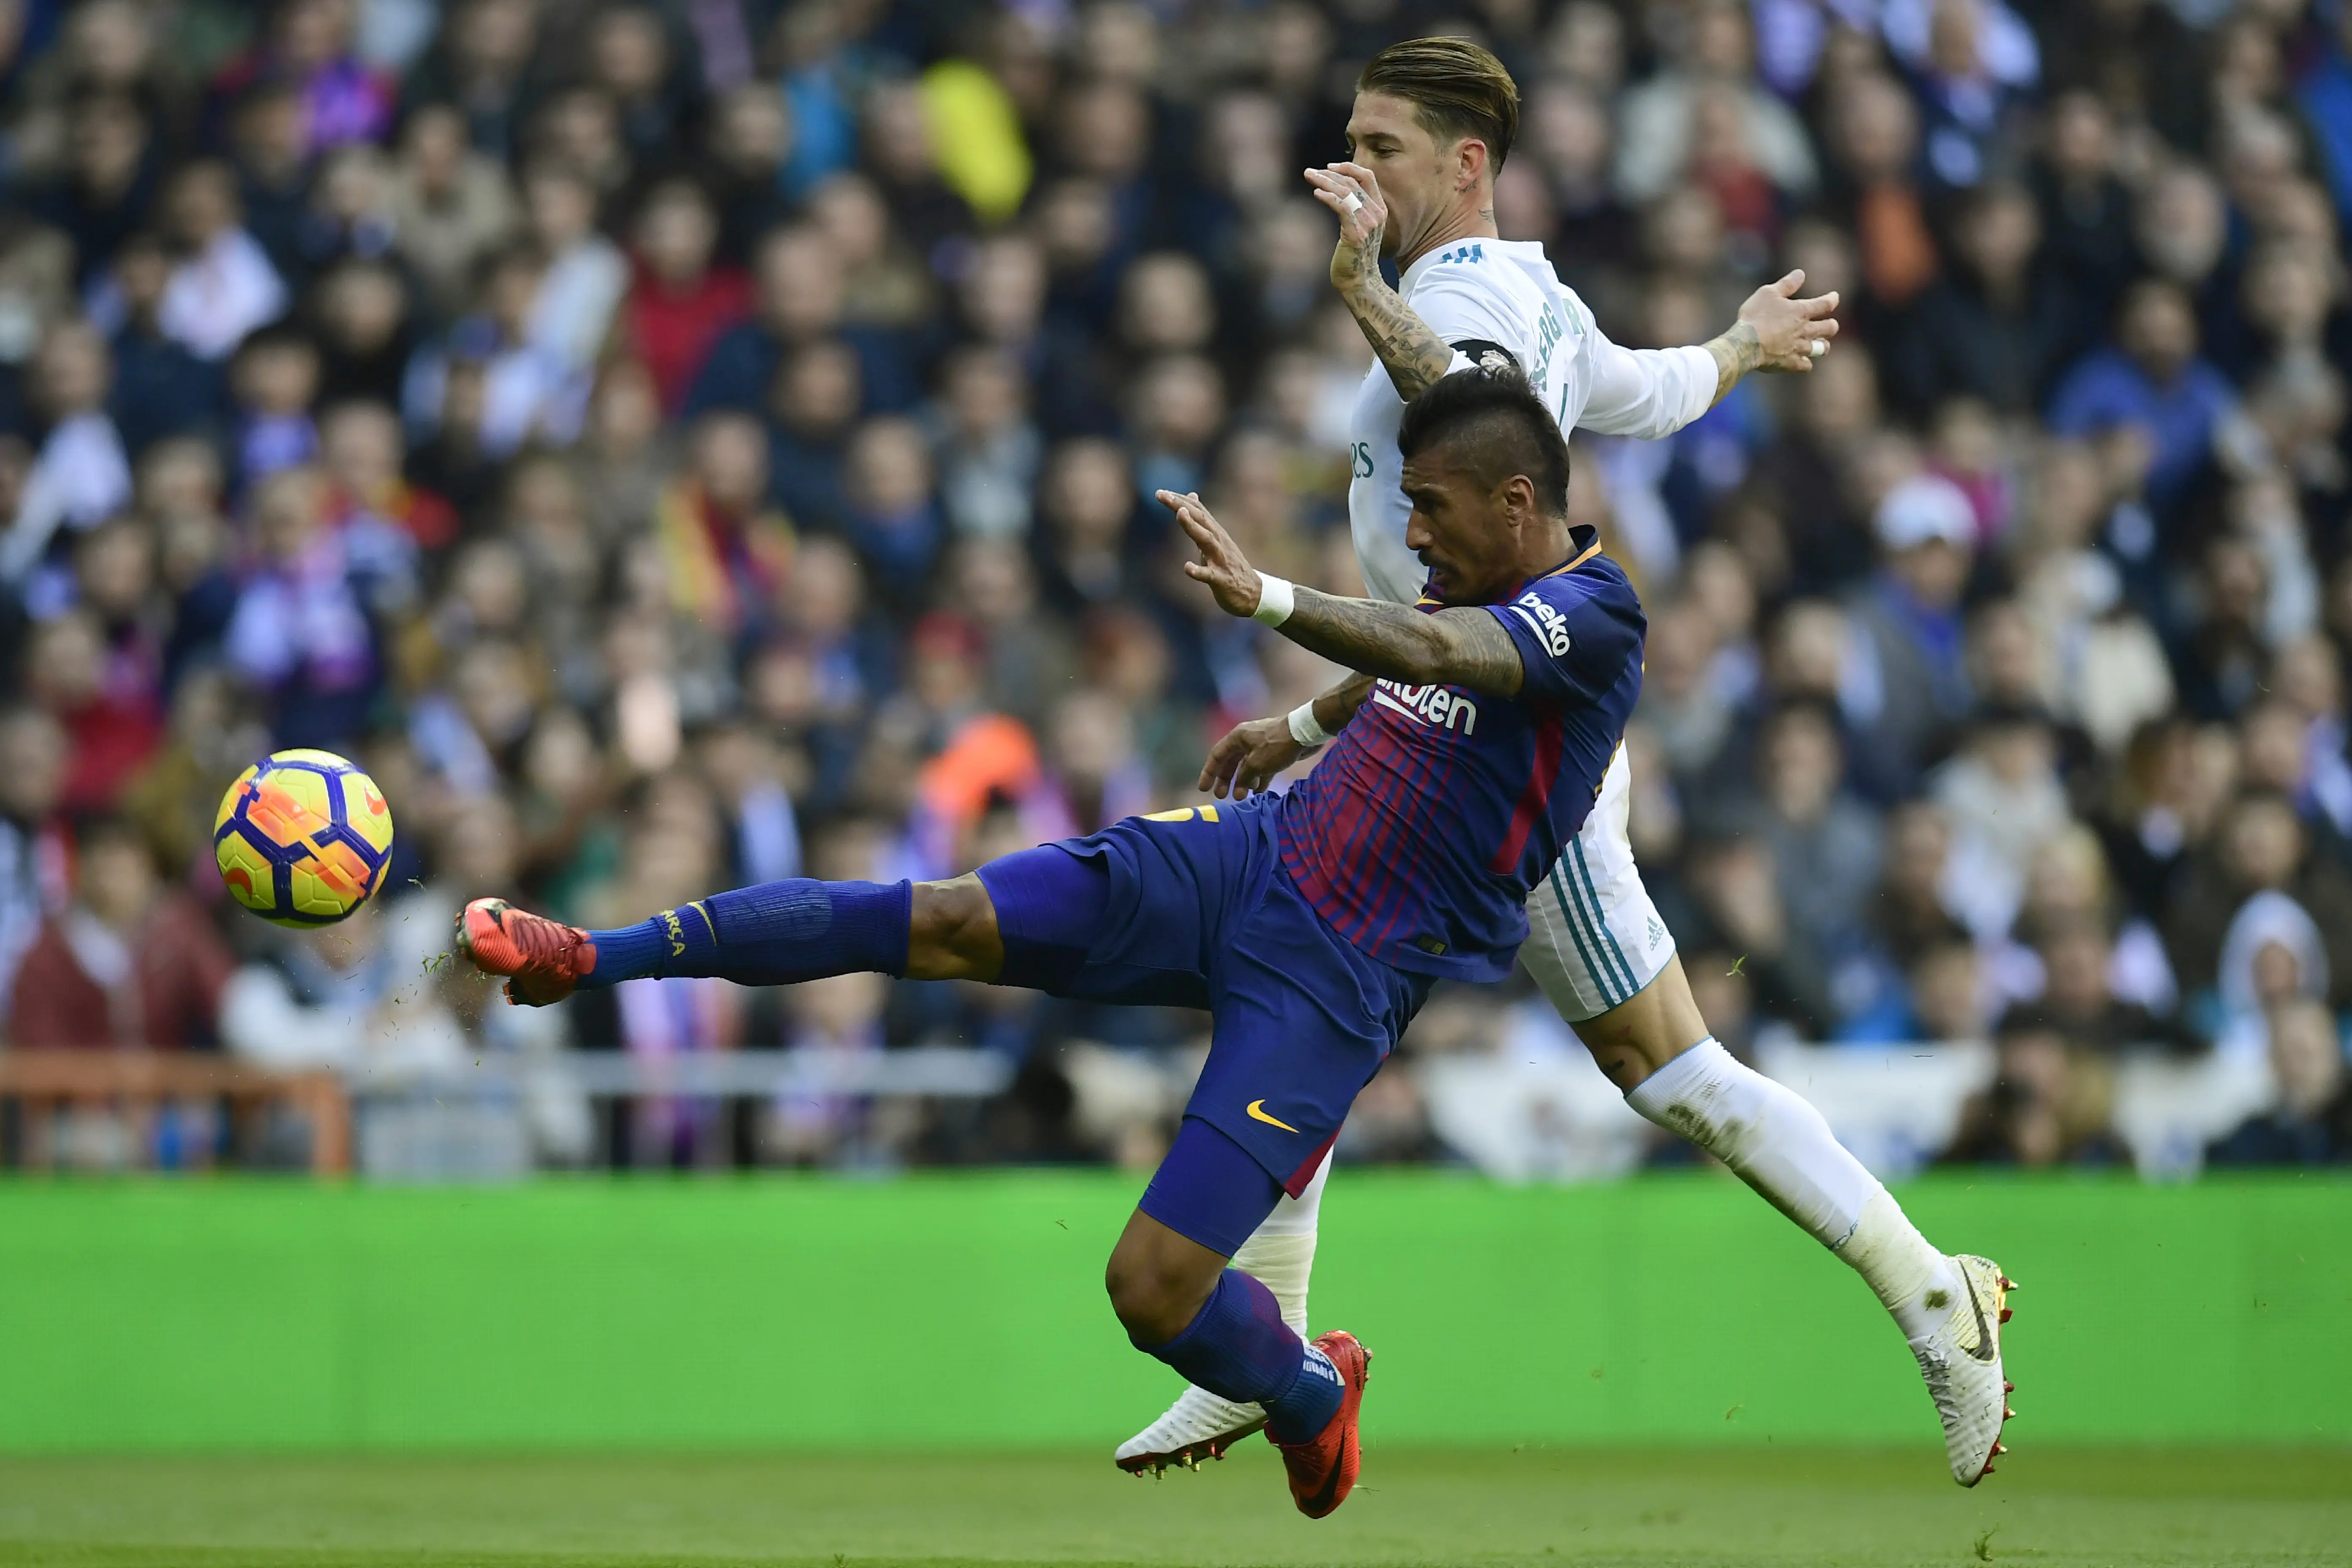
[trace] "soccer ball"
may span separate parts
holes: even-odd
[[[276,752],[246,770],[228,789],[216,814],[215,837],[217,867],[231,894],[247,909],[274,924],[297,929],[330,924],[348,917],[378,889],[388,869],[394,830],[387,804],[373,780],[347,760],[326,751],[298,749]]]

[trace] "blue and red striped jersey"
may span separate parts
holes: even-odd
[[[1316,769],[1287,794],[1277,828],[1282,866],[1319,915],[1357,948],[1400,969],[1476,982],[1504,978],[1528,932],[1523,904],[1590,813],[1640,690],[1646,621],[1634,589],[1586,528],[1576,531],[1577,553],[1565,565],[1518,588],[1507,601],[1486,606],[1517,644],[1526,671],[1520,692],[1510,700],[1450,686],[1413,687],[1381,680]]]

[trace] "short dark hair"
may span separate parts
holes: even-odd
[[[1566,513],[1570,467],[1569,447],[1552,416],[1518,369],[1507,367],[1495,370],[1463,370],[1443,377],[1415,398],[1404,411],[1398,438],[1401,456],[1407,461],[1443,439],[1463,441],[1462,464],[1490,488],[1515,475],[1525,475],[1534,486],[1538,508],[1550,517]]]
[[[1493,53],[1465,38],[1439,37],[1405,40],[1384,48],[1365,66],[1356,83],[1358,92],[1379,92],[1412,102],[1418,123],[1443,141],[1475,136],[1486,145],[1493,171],[1501,169],[1516,137],[1520,117],[1519,93],[1508,71]]]

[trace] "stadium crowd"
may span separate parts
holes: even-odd
[[[1698,342],[1783,268],[1843,296],[1843,336],[1811,375],[1749,382],[1669,441],[1578,439],[1574,505],[1636,577],[1651,613],[1646,689],[1633,729],[1634,844],[1717,1035],[1729,1044],[1992,1040],[1998,1061],[1945,1157],[2032,1165],[2118,1160],[2105,1086],[2127,1057],[2268,1064],[2273,1103],[2211,1147],[2218,1163],[2352,1161],[2352,775],[2344,663],[2352,635],[2344,220],[2352,216],[2352,5],[2340,0],[0,0],[0,1016],[10,1045],[218,1048],[367,1073],[493,1050],[982,1047],[1013,1068],[1011,1090],[981,1101],[786,1097],[745,1117],[667,1101],[605,1127],[557,1102],[536,1123],[551,1159],[880,1164],[1157,1156],[1201,1021],[861,975],[761,994],[711,981],[637,982],[530,1014],[436,961],[460,898],[495,889],[585,925],[620,924],[719,886],[792,875],[919,879],[1190,798],[1203,749],[1229,722],[1288,708],[1332,673],[1189,585],[1152,488],[1200,489],[1257,562],[1331,591],[1359,591],[1346,523],[1347,408],[1371,357],[1325,279],[1334,230],[1298,171],[1339,156],[1356,67],[1409,31],[1466,31],[1499,52],[1521,83],[1523,125],[1496,189],[1502,236],[1538,239],[1617,342]],[[206,853],[218,792],[256,754],[327,746],[373,772],[401,827],[389,893],[342,928],[296,937],[234,912]],[[1446,1159],[1410,1069],[1366,1090],[1342,1157]],[[1404,1055],[1489,1051],[1527,989],[1441,994]]]

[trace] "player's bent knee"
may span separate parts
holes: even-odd
[[[1709,1037],[1708,1026],[1698,1009],[1678,954],[1671,956],[1652,981],[1631,998],[1592,1017],[1570,1025],[1605,1076],[1620,1089],[1628,1092],[1673,1058]]]
[[[1124,1237],[1108,1260],[1104,1282],[1114,1310],[1134,1344],[1149,1348],[1172,1341],[1188,1327],[1216,1282],[1213,1275],[1205,1283],[1196,1277],[1198,1270],[1132,1243],[1132,1237]]]
[[[911,891],[908,978],[994,980],[1003,968],[1003,952],[993,905],[984,886],[976,875],[970,874],[946,881],[916,883]]]
[[[1127,1265],[1115,1254],[1106,1272],[1106,1288],[1114,1311],[1133,1342],[1145,1348],[1163,1344],[1181,1334],[1198,1310],[1198,1301],[1183,1301],[1175,1279],[1149,1268]]]

